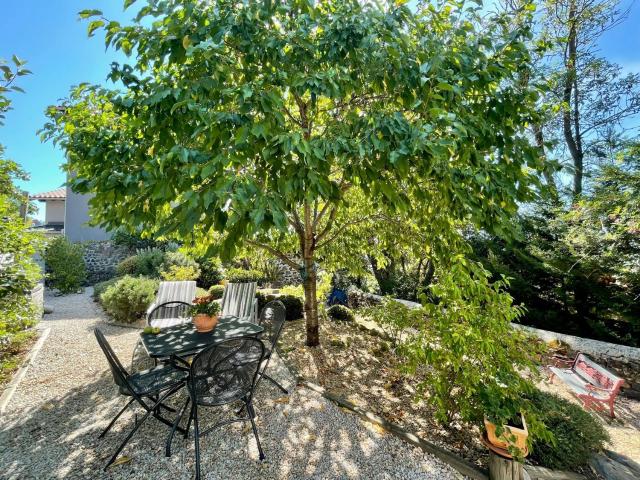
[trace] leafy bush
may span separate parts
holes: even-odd
[[[291,321],[303,318],[303,314],[304,308],[302,299],[296,296],[288,295],[279,295],[265,294],[257,291],[256,296],[258,300],[258,310],[261,312],[265,305],[271,301],[278,300],[282,302],[286,309],[286,320]]]
[[[246,283],[255,282],[259,283],[263,281],[263,275],[261,271],[255,270],[247,270],[238,268],[234,268],[228,270],[226,274],[226,278],[228,282],[233,283]]]
[[[529,397],[539,418],[554,436],[556,442],[534,441],[529,459],[551,469],[573,470],[586,465],[593,454],[602,448],[609,437],[602,424],[580,406],[554,395],[537,390],[536,389]]]
[[[366,308],[362,311],[362,315],[370,319],[380,326],[383,330],[390,338],[394,346],[399,345],[405,336],[418,327],[419,323],[424,321],[424,310],[410,308],[400,302],[389,297],[385,297],[381,304]]]
[[[337,304],[330,307],[327,311],[328,317],[334,320],[349,322],[353,322],[355,320],[355,316],[353,312],[347,307],[342,305]]]
[[[165,259],[165,253],[161,250],[157,248],[142,249],[136,254],[126,258],[118,264],[116,271],[119,276],[129,275],[134,276],[144,276],[154,278],[159,278]]]
[[[421,312],[429,320],[418,322],[415,332],[408,337],[399,348],[405,359],[409,372],[419,377],[418,389],[435,408],[435,417],[446,424],[457,414],[464,421],[481,423],[485,415],[498,426],[506,424],[520,412],[524,412],[532,439],[550,440],[550,434],[531,409],[524,395],[534,388],[532,380],[522,376],[520,372],[527,371],[534,375],[537,371],[536,357],[543,351],[543,345],[534,342],[522,331],[512,328],[511,322],[521,316],[522,309],[512,305],[512,298],[504,290],[504,282],[490,283],[488,272],[479,265],[459,256],[438,275],[438,283],[432,287],[439,304],[426,303]]]
[[[123,230],[119,229],[114,232],[112,237],[112,241],[115,245],[127,247],[128,249],[133,250],[153,248],[160,248],[166,245],[166,242],[160,242],[153,239],[146,238],[142,238],[141,234],[139,233],[132,234]]]
[[[298,297],[290,295],[281,295],[276,298],[283,303],[286,309],[286,320],[290,321],[299,319],[303,317],[303,309],[304,311],[303,301]]]
[[[200,268],[197,262],[183,253],[178,251],[165,252],[162,270],[167,271],[169,270],[171,266],[179,266],[190,267],[195,269],[200,270]]]
[[[200,272],[197,267],[189,266],[171,265],[168,271],[164,269],[161,273],[162,279],[168,281],[183,281],[196,280],[198,277]]]
[[[279,290],[282,295],[290,295],[298,298],[302,300],[304,299],[304,290],[302,285],[292,286],[294,285],[288,285],[290,286],[285,286],[283,287]]]
[[[93,296],[94,300],[99,302],[101,301],[100,297],[109,287],[119,281],[121,279],[116,277],[102,282],[96,283],[93,287]]]
[[[219,259],[214,257],[212,258],[199,258],[197,261],[200,267],[201,272],[198,281],[198,286],[206,289],[219,284],[224,278],[224,273]]]
[[[158,286],[158,280],[141,277],[137,277],[125,276],[107,288],[105,292],[101,294],[101,302],[106,312],[113,318],[118,321],[126,323],[133,323],[144,315],[148,306],[153,302]]]
[[[60,236],[51,241],[48,245],[45,251],[44,257],[47,273],[47,283],[52,287],[57,289],[63,294],[76,292],[86,281],[87,275],[85,264],[83,256],[84,250],[80,244],[75,244],[70,242],[64,237]]]
[[[208,291],[210,295],[212,295],[214,299],[221,299],[223,295],[225,287],[222,285],[214,285],[210,287]]]

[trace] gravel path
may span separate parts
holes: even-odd
[[[122,453],[131,460],[104,473],[101,469],[132,424],[134,413],[125,413],[103,440],[97,436],[124,403],[124,399],[118,396],[103,356],[93,336],[93,328],[99,325],[126,366],[138,336],[138,330],[113,326],[104,321],[102,312],[91,300],[88,291],[83,294],[61,297],[47,297],[46,302],[55,312],[46,316],[41,324],[52,328],[50,335],[19,387],[0,423],[0,479],[87,478],[142,479],[191,479],[194,474],[194,450],[192,437],[188,440],[175,436],[172,458],[164,457],[164,442],[168,429],[154,419],[148,419]],[[390,435],[379,432],[370,425],[343,411],[316,393],[302,388],[296,389],[290,397],[282,397],[276,389],[266,382],[262,382],[256,394],[257,424],[267,460],[259,463],[257,448],[248,424],[234,424],[213,432],[201,441],[203,477],[209,479],[251,478],[384,479],[451,479],[460,477],[451,467]],[[292,377],[280,361],[271,363],[271,374],[288,387],[292,386]],[[203,409],[202,426],[233,414],[231,409]],[[173,403],[182,404],[182,396],[176,396]]]

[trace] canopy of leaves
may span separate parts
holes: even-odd
[[[139,12],[134,25],[126,26],[104,19],[96,10],[80,14],[95,19],[89,29],[104,28],[108,45],[137,55],[133,65],[113,65],[111,78],[122,85],[118,91],[84,85],[76,88],[63,106],[50,108],[43,135],[60,143],[68,151],[68,170],[78,174],[71,184],[76,191],[96,193],[92,203],[98,221],[111,228],[124,223],[180,238],[207,238],[213,230],[225,232],[221,242],[227,254],[243,241],[274,230],[287,233],[300,205],[309,201],[318,211],[342,201],[347,190],[357,188],[372,207],[408,216],[416,204],[444,209],[452,219],[466,219],[497,233],[519,202],[533,198],[534,171],[542,169],[542,162],[523,130],[536,117],[537,86],[515,81],[530,60],[524,41],[530,33],[526,24],[518,31],[509,30],[507,17],[493,17],[481,27],[476,11],[453,2],[411,10],[397,2],[379,6],[358,1],[212,2],[150,0]]]

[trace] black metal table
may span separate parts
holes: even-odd
[[[151,358],[166,358],[174,354],[181,356],[186,356],[195,354],[214,343],[232,338],[247,336],[257,336],[265,330],[260,325],[233,316],[220,317],[217,325],[213,331],[204,333],[197,332],[194,326],[191,322],[163,329],[158,334],[146,333],[140,333],[142,342],[147,353]]]

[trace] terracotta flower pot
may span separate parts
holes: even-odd
[[[197,331],[203,333],[212,331],[216,326],[218,322],[218,316],[211,316],[204,314],[198,314],[193,317],[192,321]]]
[[[487,440],[493,445],[501,449],[508,450],[511,445],[516,447],[525,457],[528,453],[527,444],[528,430],[526,422],[523,416],[521,414],[522,428],[515,427],[513,426],[503,425],[504,432],[500,438],[496,433],[496,425],[491,422],[485,417],[484,422],[487,433]],[[512,435],[516,438],[512,441],[511,437]]]

